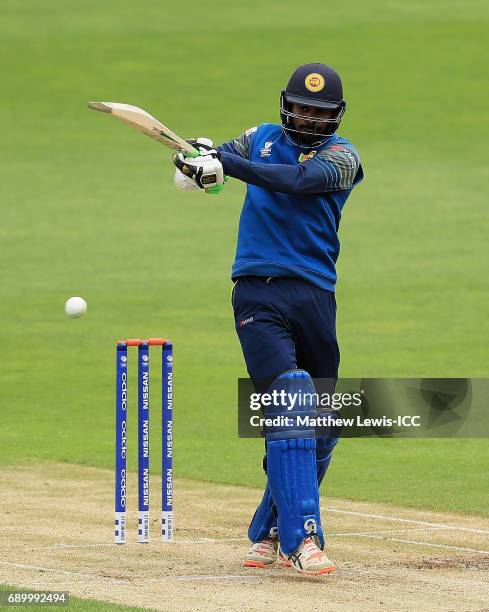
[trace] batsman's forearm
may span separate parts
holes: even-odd
[[[224,174],[271,191],[293,194],[309,194],[321,192],[324,188],[324,172],[301,164],[297,165],[255,163],[233,154],[219,151],[219,158],[223,166]]]

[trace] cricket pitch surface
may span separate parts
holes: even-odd
[[[245,530],[261,494],[260,490],[180,479],[175,482],[175,543],[160,543],[159,479],[152,480],[151,544],[137,544],[136,474],[129,475],[129,507],[126,545],[113,545],[113,471],[67,464],[39,463],[34,465],[3,467],[0,479],[0,583],[45,590],[67,590],[74,596],[167,611],[282,611],[286,609],[351,611],[360,607],[364,610],[486,610],[489,600],[489,520],[471,516],[423,511],[378,504],[321,498],[322,520],[327,537],[327,552],[339,567],[335,573],[318,577],[303,577],[293,570],[277,566],[264,570],[242,568],[241,559],[248,546]]]

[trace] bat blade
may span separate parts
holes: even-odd
[[[118,119],[159,142],[174,150],[185,153],[186,155],[193,156],[200,155],[197,150],[154,117],[141,108],[128,104],[112,102],[89,102],[88,107],[93,110],[110,114]]]

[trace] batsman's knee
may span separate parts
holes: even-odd
[[[266,424],[264,432],[267,443],[273,440],[315,438],[315,420],[317,416],[317,394],[311,377],[305,370],[291,370],[283,373],[274,380],[268,390],[268,395],[271,399],[270,405],[263,406],[264,415],[272,424]]]

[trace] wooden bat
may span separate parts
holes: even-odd
[[[188,156],[196,157],[200,154],[195,148],[180,137],[154,117],[142,109],[132,105],[113,102],[89,102],[88,107],[94,110],[110,114],[125,123],[172,149],[184,153]]]

